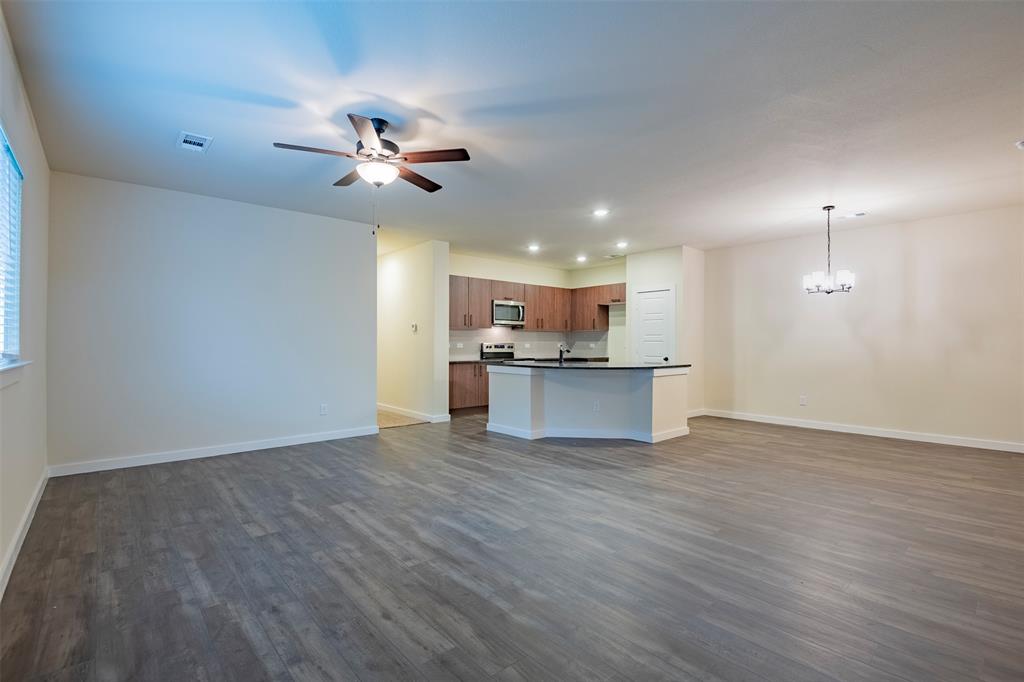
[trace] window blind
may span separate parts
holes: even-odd
[[[16,359],[19,355],[20,289],[21,198],[23,175],[5,134],[0,127],[0,140],[4,146],[0,163],[0,360]]]

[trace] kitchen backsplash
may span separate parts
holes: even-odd
[[[527,358],[553,358],[558,356],[558,344],[565,341],[571,349],[572,357],[608,357],[608,332],[574,332],[558,333],[516,330],[500,327],[493,327],[484,329],[470,330],[451,330],[449,338],[449,360],[472,360],[480,358],[480,344],[484,342],[492,343],[513,342],[516,346],[516,357]]]

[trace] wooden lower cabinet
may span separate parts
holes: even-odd
[[[449,363],[449,409],[484,406],[488,404],[488,379],[486,367],[483,363],[469,362]]]

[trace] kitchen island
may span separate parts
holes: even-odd
[[[526,439],[550,437],[629,439],[652,443],[687,435],[687,380],[690,364],[643,365],[601,362],[505,361],[488,364],[489,392],[489,412],[487,430]]]

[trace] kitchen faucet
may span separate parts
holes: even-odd
[[[559,365],[564,364],[564,355],[571,352],[571,349],[567,348],[564,342],[559,342]]]

